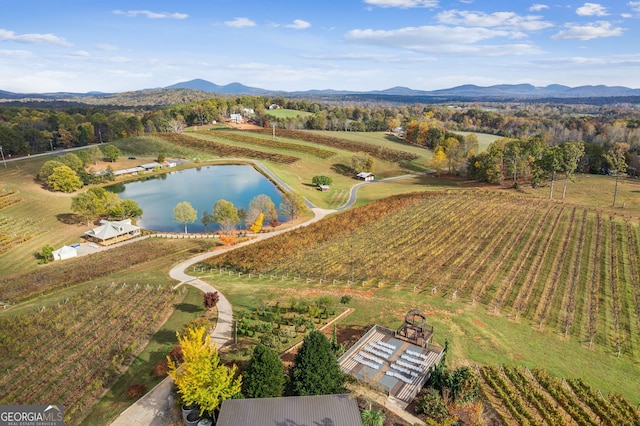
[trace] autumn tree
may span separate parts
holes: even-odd
[[[211,341],[211,337],[202,326],[195,329],[187,330],[184,335],[177,334],[178,341],[182,349],[184,361],[179,367],[170,356],[166,356],[169,370],[168,375],[173,379],[182,400],[186,404],[197,404],[200,408],[200,413],[211,412],[220,407],[222,401],[232,398],[241,391],[242,376],[236,376],[236,367],[227,368],[220,360],[217,348]]]
[[[563,159],[561,146],[553,146],[547,148],[543,151],[538,163],[543,171],[549,174],[550,178],[550,188],[549,199],[553,199],[553,193],[556,174],[558,171],[562,171]]]
[[[278,217],[278,212],[274,203],[268,195],[264,194],[259,194],[250,200],[249,205],[249,212],[254,211],[258,213],[255,215],[256,219],[259,213],[263,213],[264,217],[264,222],[270,222]]]
[[[562,159],[561,169],[565,176],[564,189],[563,187],[562,199],[565,199],[566,191],[568,182],[574,175],[580,160],[584,154],[584,144],[579,142],[566,142],[561,145]]]
[[[87,150],[86,151],[89,155],[89,157],[94,164],[97,165],[97,162],[103,158],[105,156],[98,146],[93,146]]]
[[[217,222],[222,226],[223,222],[229,222],[237,225],[240,221],[239,215],[237,210],[232,202],[223,199],[219,199],[215,204],[212,212],[212,217],[213,221]]]
[[[68,153],[63,156],[59,157],[59,161],[73,170],[77,172],[83,169],[84,165],[81,159],[76,154],[72,153]]]
[[[121,154],[120,150],[117,147],[112,145],[107,145],[103,150],[103,152],[105,156],[110,162],[114,162],[118,159]]]
[[[243,395],[249,398],[257,398],[280,397],[283,395],[286,379],[284,368],[277,352],[273,349],[259,343],[255,348],[247,366],[243,373]]]
[[[364,172],[373,172],[374,161],[373,157],[365,153],[360,152],[353,155],[351,159],[351,166],[357,173]]]
[[[611,147],[605,156],[605,157],[609,164],[611,172],[615,173],[616,179],[613,201],[612,207],[615,207],[617,197],[619,178],[621,174],[626,172],[627,166],[626,156],[629,149],[629,144],[625,142],[618,142]]]
[[[88,227],[90,225],[90,221],[99,217],[104,211],[101,201],[94,191],[86,191],[74,196],[71,203],[71,210],[77,215],[83,218],[86,222]]]
[[[326,185],[331,185],[332,181],[331,177],[322,175],[317,175],[312,178],[312,183],[317,186]]]
[[[259,233],[262,228],[263,224],[264,214],[260,212],[258,216],[255,220],[250,227],[249,230],[254,233]]]
[[[433,161],[433,166],[436,171],[437,176],[441,176],[440,175],[447,161],[447,157],[442,147],[437,147],[434,154]]]
[[[226,244],[231,244],[236,239],[237,235],[237,224],[233,221],[229,219],[223,219],[220,223],[219,236],[221,241]]]
[[[208,211],[204,211],[201,218],[201,223],[202,223],[204,227],[204,231],[206,232],[206,230],[207,226],[211,224],[213,221],[213,220],[209,212]]]
[[[52,173],[47,179],[47,185],[55,191],[72,192],[82,187],[83,184],[76,172],[69,167],[63,165],[54,169]]]
[[[291,220],[295,220],[302,214],[308,210],[303,198],[301,195],[295,192],[287,192],[283,194],[283,197],[279,210],[282,215],[287,217]]]
[[[173,211],[173,216],[174,220],[180,223],[184,224],[184,231],[187,235],[187,223],[193,223],[197,218],[197,212],[188,201],[184,201],[177,204]]]
[[[60,167],[65,165],[57,160],[49,160],[44,163],[39,172],[38,175],[39,180],[46,183],[48,178],[53,172],[55,168]]]
[[[341,370],[327,337],[321,331],[313,331],[305,337],[302,345],[294,358],[294,363],[290,371],[290,375],[291,394],[300,396],[313,395],[336,394],[344,392],[344,387],[345,377]]]
[[[118,203],[108,209],[109,220],[114,220],[135,219],[142,217],[143,211],[135,200],[129,199],[125,199],[118,202]]]

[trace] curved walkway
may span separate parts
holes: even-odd
[[[173,380],[167,377],[149,392],[120,414],[120,416],[112,422],[110,426],[164,426],[168,424],[172,408],[175,402],[172,391]],[[204,292],[210,292],[217,291],[213,286],[184,272],[191,266],[211,257],[282,234],[318,221],[336,210],[313,208],[314,217],[308,221],[296,226],[265,234],[261,234],[256,238],[224,249],[203,253],[188,259],[174,266],[170,272],[170,276],[180,282],[174,288],[185,284],[193,286]],[[233,319],[233,313],[231,305],[224,295],[219,292],[220,298],[217,304],[218,317],[216,326],[211,332],[212,341],[216,343],[217,347],[221,348],[231,340]]]
[[[110,426],[164,426],[168,424],[171,411],[175,402],[172,391],[173,380],[167,377],[149,392],[120,414],[118,418],[112,422]],[[366,184],[380,182],[376,181],[373,182],[362,182],[353,186],[350,191],[349,201],[336,210],[323,209],[315,207],[305,199],[305,201],[314,213],[314,217],[308,221],[298,225],[269,233],[260,234],[255,238],[230,247],[200,254],[181,262],[173,267],[170,272],[170,276],[180,282],[174,288],[187,284],[200,289],[203,293],[217,291],[213,286],[197,278],[190,276],[185,272],[189,267],[202,261],[220,254],[300,228],[323,219],[326,215],[347,209],[355,203],[358,188]],[[231,340],[232,334],[233,315],[232,306],[223,294],[219,292],[220,298],[217,304],[218,316],[216,327],[210,332],[212,341],[216,343],[217,347],[221,348]],[[291,188],[260,163],[256,162],[266,174],[284,188]],[[398,179],[416,175],[406,175],[398,177],[385,179],[381,181]]]

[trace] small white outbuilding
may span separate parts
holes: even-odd
[[[64,245],[63,247],[57,250],[53,251],[52,255],[54,260],[63,260],[75,257],[77,257],[77,252],[76,248]]]

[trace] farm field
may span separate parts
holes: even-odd
[[[400,291],[392,286],[362,285],[347,286],[342,282],[311,280],[308,284],[304,276],[296,280],[296,276],[270,278],[270,274],[249,276],[245,274],[240,277],[217,273],[209,274],[208,270],[201,277],[211,282],[228,297],[232,304],[240,310],[254,312],[264,299],[287,307],[293,299],[303,303],[322,297],[338,300],[344,296],[352,297],[346,306],[355,309],[350,315],[338,322],[338,333],[353,331],[364,333],[372,324],[383,324],[393,329],[400,326],[407,311],[417,307],[427,315],[429,324],[433,324],[435,329],[434,342],[441,345],[447,340],[450,348],[449,363],[456,365],[523,366],[545,368],[554,378],[581,379],[604,394],[621,393],[632,403],[640,397],[635,381],[628,379],[638,373],[637,363],[621,358],[615,358],[598,347],[588,350],[575,339],[563,339],[548,330],[538,330],[525,324],[507,320],[463,301],[427,295],[416,296],[411,292]],[[494,408],[499,408],[500,402],[494,401]],[[565,360],[570,353],[571,363]],[[230,348],[233,352],[242,348]]]
[[[614,363],[623,362],[634,372],[640,359],[640,309],[637,276],[640,229],[638,223],[584,208],[542,201],[498,192],[478,191],[446,191],[392,197],[332,217],[298,231],[211,259],[207,264],[215,267],[222,266],[245,272],[293,276],[329,283],[340,283],[339,289],[393,289],[392,294],[406,293],[420,300],[446,300],[485,312],[489,315],[544,335],[553,342],[572,340],[583,354],[596,351]]]
[[[205,266],[224,264],[234,269],[289,277],[285,280],[209,276],[214,286],[224,292],[238,309],[255,309],[256,298],[288,304],[292,297],[309,300],[324,296],[352,295],[355,311],[340,323],[343,327],[360,329],[375,323],[395,328],[408,310],[417,307],[427,311],[436,329],[436,342],[449,341],[456,364],[545,367],[554,377],[579,378],[608,396],[615,390],[634,402],[640,401],[640,393],[631,378],[640,374],[639,268],[640,236],[638,221],[640,183],[626,179],[620,182],[619,207],[612,209],[608,203],[615,180],[604,176],[580,176],[570,185],[565,202],[546,200],[549,188],[512,190],[452,178],[423,175],[365,185],[358,190],[358,208],[330,217],[317,224],[234,253]],[[58,305],[98,286],[152,284],[166,287],[172,281],[165,275],[171,263],[212,247],[211,242],[182,240],[141,242],[120,253],[128,268],[106,255],[39,266],[35,254],[46,243],[56,246],[77,242],[87,227],[72,222],[69,208],[72,194],[48,193],[33,179],[48,156],[16,162],[1,170],[0,216],[16,230],[29,228],[30,236],[0,255],[0,299],[18,304],[0,314],[0,320],[56,311]],[[387,140],[385,133],[367,135],[345,132],[292,132],[272,142],[271,133],[228,131],[193,131],[183,136],[147,136],[117,141],[124,157],[112,166],[117,169],[132,162],[125,157],[138,156],[136,163],[151,161],[159,154],[186,158],[198,164],[256,159],[321,208],[336,208],[345,203],[354,180],[349,166],[351,156],[366,144],[376,159],[375,170],[378,177],[393,177],[426,170],[430,151]],[[107,418],[128,404],[120,399],[129,383],[118,382],[91,418]],[[331,191],[322,194],[310,185],[313,175],[329,174],[334,180]],[[92,401],[115,381],[115,374],[100,392],[77,380],[73,386],[84,389]],[[147,374],[146,367],[135,367],[124,381]],[[150,335],[146,330],[136,343],[140,350]],[[152,361],[162,350],[135,358]],[[561,194],[561,182],[556,183],[556,195]],[[143,254],[156,254],[156,259],[145,259]],[[169,336],[165,331],[162,343],[168,345]],[[91,304],[104,303],[87,297]],[[77,390],[63,389],[69,396]],[[66,357],[76,356],[70,348]],[[87,273],[92,282],[81,279]],[[531,415],[540,420],[540,411]]]
[[[585,174],[575,174],[575,182],[570,182],[565,198],[566,202],[597,208],[616,214],[640,219],[640,179],[620,179],[616,207],[612,207],[615,178],[608,176]],[[534,197],[542,199],[549,199],[549,187],[547,182],[543,187],[535,189],[529,188],[523,188],[523,192]],[[557,180],[554,187],[554,200],[560,200],[562,196],[562,188],[565,180]]]
[[[174,143],[192,148],[199,147],[212,155],[218,155],[221,151],[209,151],[211,146],[235,150],[238,154],[227,154],[235,157],[241,156],[243,152],[251,152],[250,157],[262,162],[279,176],[284,182],[307,198],[316,205],[323,208],[339,208],[347,201],[349,188],[357,183],[350,165],[351,158],[354,153],[368,149],[375,160],[374,170],[380,178],[400,175],[408,173],[425,171],[430,151],[403,144],[392,143],[381,138],[381,134],[368,139],[364,135],[358,140],[343,139],[342,136],[352,136],[356,133],[336,132],[336,136],[331,136],[334,132],[288,131],[280,130],[277,139],[273,140],[270,130],[257,131],[215,130],[215,131],[190,132],[186,135],[178,137],[170,135],[159,137],[172,138]],[[333,179],[330,192],[319,192],[311,182],[314,175],[327,175]],[[294,162],[291,158],[298,158]]]
[[[470,135],[471,134],[475,134],[478,140],[479,152],[485,151],[491,143],[502,138],[503,137],[490,134],[482,133],[469,132],[459,131],[455,131],[454,133],[464,136]]]
[[[105,390],[121,372],[121,368],[131,360],[148,339],[148,334],[154,333],[166,320],[174,306],[184,296],[167,286],[116,283],[105,285],[97,285],[82,294],[66,298],[55,305],[32,312],[0,317],[0,328],[2,335],[0,346],[2,375],[0,379],[0,401],[4,404],[26,404],[35,402],[56,401],[65,406],[65,423],[77,424],[82,414]]]
[[[635,425],[640,423],[640,411],[618,393],[611,393],[606,399],[593,388],[580,379],[558,379],[551,376],[544,370],[505,366],[483,366],[479,370],[482,379],[481,384],[482,391],[489,401],[500,401],[492,406],[506,424],[533,424],[568,425],[572,424],[585,425]]]
[[[312,115],[312,113],[304,111],[292,110],[293,109],[278,108],[280,109],[268,110],[265,111],[265,115],[273,116],[273,117],[286,119],[286,118],[305,117]]]
[[[146,240],[136,250],[156,253],[154,257],[104,271],[103,276],[97,269],[89,282],[76,282],[72,272],[82,268],[87,259],[78,258],[45,266],[40,272],[39,282],[64,282],[70,286],[54,286],[60,290],[49,289],[45,295],[20,303],[0,312],[1,327],[0,350],[3,354],[3,371],[10,371],[13,367],[7,363],[22,363],[27,371],[57,365],[66,366],[66,360],[93,359],[88,351],[112,351],[99,356],[104,365],[90,361],[90,368],[96,368],[97,376],[79,368],[77,372],[63,369],[52,376],[52,386],[42,389],[41,400],[60,394],[61,401],[66,393],[65,413],[68,424],[79,424],[106,390],[112,388],[103,399],[109,408],[99,408],[95,417],[109,420],[133,401],[125,397],[126,389],[133,383],[145,383],[149,389],[159,381],[149,376],[152,365],[169,352],[175,343],[175,332],[202,312],[202,295],[197,289],[185,288],[175,292],[170,289],[174,282],[167,276],[170,265],[184,257],[202,250],[202,241],[176,240]],[[44,351],[51,356],[59,356],[64,364],[41,364],[42,351],[27,349],[14,355],[16,335],[28,345],[57,349]],[[104,264],[118,264],[114,259],[130,256],[130,244],[101,253]],[[12,374],[0,376],[0,392],[12,401],[13,396],[6,396],[14,387],[8,380],[18,380]],[[58,274],[64,274],[69,279],[60,278]],[[91,264],[95,270],[100,262]],[[64,374],[71,375],[67,383]],[[174,248],[167,251],[166,244]],[[58,339],[53,343],[45,339]],[[18,333],[14,327],[21,327]]]

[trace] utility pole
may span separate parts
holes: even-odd
[[[2,155],[2,159],[4,166],[4,168],[7,168],[6,162],[3,151],[3,148],[0,144],[0,154]]]

